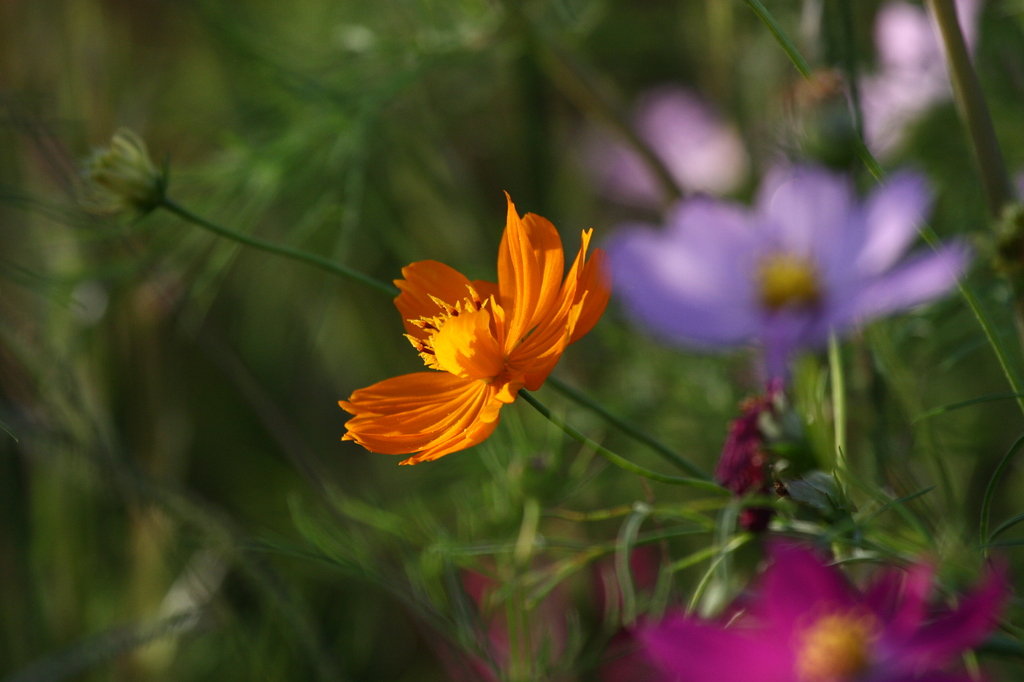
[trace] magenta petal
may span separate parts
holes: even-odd
[[[976,682],[973,678],[965,674],[955,674],[940,672],[930,672],[921,674],[915,673],[909,673],[893,676],[885,675],[869,678],[870,682]]]
[[[675,682],[674,677],[657,668],[646,654],[636,637],[636,633],[621,631],[612,637],[605,651],[604,658],[599,670],[599,682]]]
[[[988,572],[982,585],[974,592],[963,599],[958,607],[946,612],[930,623],[921,628],[909,639],[894,646],[894,654],[899,657],[901,668],[922,669],[940,666],[960,655],[963,651],[978,646],[995,628],[999,617],[1009,596],[1009,584],[1005,570],[993,569]]]
[[[931,196],[924,177],[917,173],[903,172],[893,176],[870,195],[865,212],[866,232],[865,241],[856,260],[857,269],[864,275],[876,275],[890,269],[907,250],[917,235],[931,202]]]
[[[857,592],[838,569],[827,564],[825,559],[809,548],[786,542],[775,542],[769,547],[771,562],[763,575],[758,590],[758,595],[751,608],[752,615],[765,624],[779,637],[789,637],[811,614],[819,614],[824,611],[840,611],[852,609],[858,601]]]
[[[964,244],[954,243],[935,251],[916,256],[864,287],[854,302],[854,308],[841,311],[845,315],[849,315],[850,319],[832,321],[837,327],[878,316],[906,309],[943,295],[953,288],[959,276],[964,272],[971,258],[971,252]]]
[[[932,590],[934,575],[934,568],[928,564],[922,563],[913,566],[905,571],[894,568],[885,569],[880,572],[866,592],[864,599],[867,606],[885,623],[888,636],[899,637],[908,636],[918,629],[926,617],[929,596]]]
[[[787,647],[778,646],[774,638],[764,636],[763,632],[736,627],[723,627],[706,623],[680,615],[666,617],[660,624],[642,628],[638,635],[649,658],[676,682],[795,682],[793,674],[793,652]]]

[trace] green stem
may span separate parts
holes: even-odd
[[[1014,456],[1024,445],[1024,436],[1021,436],[1010,448],[1000,461],[992,474],[986,487],[981,506],[979,528],[979,539],[984,547],[983,552],[986,557],[989,552],[989,544],[992,538],[989,533],[991,510],[996,488],[1005,470]]]
[[[999,337],[992,321],[980,303],[973,291],[965,282],[959,281],[958,285],[961,294],[976,317],[993,349],[1001,368],[1013,392],[1017,396],[1017,404],[1024,414],[1024,389],[1019,378],[1010,361],[1008,352]]]
[[[636,599],[630,562],[631,553],[642,525],[652,510],[650,506],[639,501],[634,506],[633,512],[622,525],[616,545],[615,567],[622,601],[622,624],[628,627],[632,626],[637,616]]]
[[[689,486],[707,491],[725,495],[731,494],[727,490],[712,482],[704,479],[679,477],[661,474],[636,464],[626,459],[586,437],[580,432],[556,416],[525,389],[521,389],[517,394],[533,407],[543,416],[580,444],[589,447],[615,465],[625,470],[651,480],[669,484]]]
[[[1010,184],[1001,152],[988,109],[977,75],[971,63],[970,56],[958,22],[954,0],[926,0],[937,21],[946,52],[952,85],[959,108],[969,132],[977,159],[990,213],[993,218],[999,218],[1005,205],[1011,200]]]
[[[379,292],[389,296],[395,296],[400,292],[397,288],[323,257],[290,247],[269,242],[223,227],[195,214],[169,198],[165,198],[161,204],[162,207],[183,219],[223,237],[275,254],[301,261],[368,286]],[[598,403],[555,378],[549,377],[548,382],[570,398],[596,413],[629,436],[651,447],[662,456],[698,478],[709,481],[710,476],[655,439],[612,414]]]
[[[637,441],[648,446],[667,461],[677,466],[696,478],[711,480],[711,476],[653,437],[610,412],[600,404],[571,386],[556,378],[548,376],[547,383],[559,392],[599,415],[606,421]]]
[[[847,447],[845,380],[839,342],[835,333],[830,333],[828,344],[828,354],[830,371],[834,429],[835,459],[835,466],[837,470],[844,478],[848,470]]]
[[[805,79],[811,79],[811,68],[804,59],[795,45],[763,4],[758,0],[744,0],[747,4],[769,30],[786,53],[793,65]]]
[[[183,219],[218,235],[267,252],[305,262],[329,272],[363,284],[390,296],[395,296],[400,292],[397,288],[326,258],[295,248],[266,241],[247,234],[223,227],[193,213],[171,199],[164,197],[160,206]]]

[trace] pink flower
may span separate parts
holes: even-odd
[[[641,96],[635,108],[634,126],[639,136],[659,158],[679,185],[687,191],[705,192],[716,195],[727,194],[739,188],[748,176],[749,159],[741,138],[735,127],[720,119],[706,102],[688,90],[673,86],[664,86],[648,91]],[[639,206],[658,207],[665,198],[657,178],[640,155],[627,145],[602,131],[591,140],[587,153],[588,161],[599,185],[617,200]]]
[[[865,130],[868,146],[877,154],[886,155],[895,149],[903,140],[907,127],[932,106],[952,97],[943,49],[933,20],[922,7],[904,2],[890,2],[879,10],[875,25],[875,37],[879,70],[861,80],[862,102]],[[979,0],[957,0],[957,14],[969,48],[976,42],[978,17],[981,7]]]
[[[969,682],[969,676],[950,671],[963,652],[981,643],[994,627],[1008,595],[1008,584],[1002,571],[988,571],[979,588],[961,599],[957,608],[934,607],[928,600],[933,584],[933,570],[922,563],[905,572],[884,569],[866,591],[857,590],[838,569],[807,548],[780,542],[770,547],[771,562],[761,578],[761,583],[743,610],[734,609],[728,621],[708,621],[677,613],[641,629],[637,635],[650,659],[676,682]]]

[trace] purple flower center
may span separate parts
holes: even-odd
[[[848,612],[844,613],[834,613],[821,617],[802,633],[796,661],[796,668],[800,682],[848,682],[855,679],[868,669],[871,662],[871,649],[878,630],[877,620],[869,614]]]
[[[821,300],[822,294],[819,277],[814,263],[808,258],[787,253],[776,253],[765,257],[758,263],[757,278],[759,288],[760,300],[763,306],[772,312],[776,312],[784,308],[804,309],[817,307]]]

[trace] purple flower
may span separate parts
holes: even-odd
[[[903,259],[929,206],[930,196],[922,176],[906,172],[893,176],[862,203],[856,201],[849,180],[820,168],[807,166],[776,169],[764,180],[754,211],[735,204],[699,197],[679,203],[662,232],[645,225],[628,225],[613,238],[607,249],[617,291],[631,315],[670,340],[717,349],[756,342],[765,348],[769,378],[783,378],[788,357],[798,348],[822,346],[831,331],[839,332],[865,320],[915,306],[948,292],[969,261],[969,251],[959,243]]]
[[[648,91],[640,99],[635,109],[634,126],[638,134],[661,160],[677,182],[686,190],[725,194],[737,189],[747,177],[749,160],[741,139],[735,127],[722,121],[702,99],[687,90],[673,86],[665,86]],[[640,206],[659,207],[665,197],[658,180],[642,157],[624,143],[601,131],[595,133],[587,146],[588,165],[594,172],[601,187],[617,200]]]
[[[811,551],[792,544],[776,543],[770,547],[771,561],[753,595],[725,621],[706,621],[678,613],[640,629],[637,635],[650,659],[677,682],[965,682],[971,678],[950,671],[962,652],[980,644],[993,629],[1009,594],[1003,571],[989,571],[978,588],[960,600],[956,608],[935,607],[929,601],[934,573],[926,564],[913,567],[908,571],[884,570],[863,593],[848,582],[842,572]]]
[[[875,38],[879,69],[861,80],[862,106],[867,143],[874,153],[885,155],[894,150],[903,139],[906,127],[932,106],[952,96],[943,49],[933,20],[922,7],[904,2],[890,2],[879,10],[875,25]],[[957,12],[968,47],[976,41],[978,17],[981,7],[980,0],[956,0]]]

